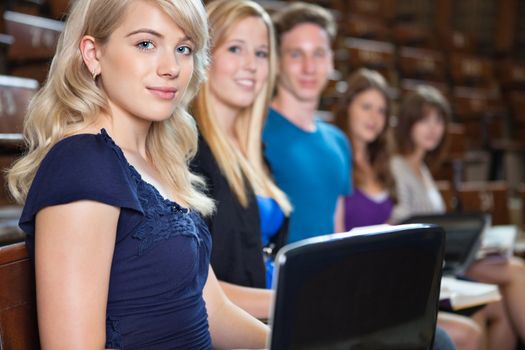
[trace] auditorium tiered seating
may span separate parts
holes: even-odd
[[[7,66],[7,53],[9,49],[10,48],[8,47],[14,43],[14,39],[12,36],[5,34],[0,33],[0,74],[7,74],[8,67]]]
[[[521,222],[525,227],[525,183],[523,183],[519,185],[518,190],[518,195],[521,202],[521,216],[522,220]]]
[[[485,86],[486,84],[490,84],[494,76],[494,71],[493,62],[488,58],[470,54],[458,53],[453,53],[449,55],[451,77],[455,85],[480,86]]]
[[[66,14],[69,7],[69,0],[49,0],[47,1],[48,9],[52,17],[56,19],[60,19],[64,18]]]
[[[388,22],[394,18],[395,14],[395,10],[396,0],[347,0],[346,3],[347,14],[358,14],[366,16],[380,19],[383,21]]]
[[[525,89],[525,63],[518,63],[511,60],[507,60],[498,63],[496,70],[498,73],[498,79],[502,87],[506,89]]]
[[[447,211],[480,212],[491,214],[491,223],[494,225],[506,225],[510,224],[510,213],[508,203],[508,187],[504,181],[486,182],[461,182],[455,190],[449,181],[437,181],[438,187],[447,207]]]
[[[510,217],[508,205],[508,187],[504,181],[498,181],[494,182],[463,182],[458,189],[459,197],[463,210],[469,212],[479,211],[489,213],[491,214],[493,225],[502,225],[510,223]]]
[[[341,34],[348,37],[354,37],[366,39],[384,41],[389,39],[389,29],[380,19],[352,14],[349,15],[347,20],[341,20],[339,24],[340,28]]]
[[[392,32],[392,39],[395,44],[399,46],[415,47],[422,48],[435,48],[435,39],[430,30],[427,26],[423,26],[411,23],[400,22],[394,25]]]
[[[2,160],[2,171],[7,164],[5,159],[12,159],[23,150],[19,149],[21,145],[23,121],[28,103],[38,89],[38,82],[31,79],[0,75],[0,157]],[[6,201],[5,195],[1,195],[0,203]],[[0,182],[3,185],[3,176]]]
[[[349,64],[349,68],[352,70],[362,67],[366,67],[380,71],[383,75],[388,76],[394,67],[395,59],[395,48],[392,43],[380,41],[355,38],[347,38],[344,42],[344,47],[347,51],[348,56],[347,64]]]
[[[0,286],[5,287],[0,289],[0,349],[33,350],[40,348],[38,332],[36,309],[35,275],[33,264],[29,256],[24,243],[12,244],[8,246],[0,247]]]
[[[5,175],[5,171],[20,154],[23,151],[21,142],[22,136],[23,121],[29,101],[35,94],[39,86],[37,80],[8,76],[0,76],[0,172]],[[20,210],[14,206],[15,204],[12,199],[7,193],[6,185],[4,176],[0,176],[0,245],[23,239],[23,236],[18,227],[18,218],[20,214]]]
[[[55,50],[58,38],[63,28],[63,22],[17,12],[7,11],[3,14],[5,29],[6,33],[14,37],[14,42],[9,46],[7,54],[10,74],[17,76],[32,78],[37,79],[40,83],[45,80],[50,62]]]
[[[435,179],[443,180],[453,184],[456,186],[465,178],[465,164],[466,158],[465,156],[467,145],[465,137],[465,128],[463,124],[459,123],[450,123],[448,130],[448,150],[446,158],[438,169],[434,169],[433,174]],[[451,208],[456,210],[456,205]]]
[[[23,120],[26,112],[27,106],[29,102],[36,92],[39,86],[37,80],[10,76],[0,75],[0,116],[1,120],[0,127],[0,145],[10,145],[12,142],[20,139],[23,125]]]
[[[39,82],[43,82],[46,78],[50,60],[53,55],[59,35],[63,27],[62,22],[48,18],[49,11],[52,7],[45,0],[31,1],[17,1],[11,0],[3,4],[0,25],[0,171],[4,175],[5,171],[24,150],[22,146],[22,135],[23,121],[29,102],[39,88]],[[12,198],[7,194],[5,176],[0,176],[0,246],[24,239],[23,235],[18,226],[18,218],[20,214],[20,207],[16,206]]]
[[[450,30],[446,33],[441,33],[439,41],[439,44],[445,52],[451,52],[472,53],[476,51],[476,46],[475,41],[471,35],[464,32],[459,31],[455,30]]]
[[[440,52],[436,50],[403,46],[398,49],[398,67],[400,76],[404,78],[419,79],[437,81],[445,81],[445,62],[444,55]]]

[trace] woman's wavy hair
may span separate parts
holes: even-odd
[[[251,105],[241,111],[236,118],[234,127],[236,135],[239,137],[240,151],[230,140],[220,127],[219,122],[210,99],[210,81],[204,83],[193,104],[193,111],[201,133],[208,143],[217,162],[229,185],[243,206],[248,206],[248,201],[246,189],[248,184],[257,193],[265,194],[275,199],[286,214],[292,209],[286,195],[272,182],[265,165],[262,153],[262,129],[274,87],[276,67],[276,53],[273,26],[270,18],[266,11],[258,4],[249,0],[216,0],[207,5],[211,34],[210,39],[213,65],[213,53],[216,48],[222,45],[236,24],[243,19],[249,17],[261,18],[266,25],[269,45],[269,75],[260,92]]]
[[[408,155],[415,151],[415,146],[411,136],[414,125],[418,122],[426,117],[430,108],[435,108],[438,112],[443,120],[445,125],[443,137],[436,148],[426,154],[425,159],[428,165],[432,168],[438,167],[446,153],[448,142],[448,127],[451,117],[451,109],[449,103],[441,92],[437,89],[428,85],[420,85],[414,91],[407,94],[403,99],[400,108],[397,126],[394,133],[397,150],[401,155]]]
[[[102,113],[110,113],[107,97],[101,88],[97,85],[82,58],[79,47],[81,39],[84,35],[90,35],[103,45],[122,22],[128,8],[135,0],[80,0],[74,2],[57,46],[45,84],[30,103],[24,124],[24,138],[28,152],[12,166],[7,175],[8,185],[11,195],[20,203],[24,202],[39,165],[50,149],[60,140],[79,132],[83,128],[94,123],[97,117]],[[185,33],[195,45],[194,58],[194,71],[186,91],[170,118],[161,122],[154,122],[147,135],[146,144],[148,155],[163,178],[184,202],[201,213],[208,214],[213,210],[213,202],[197,190],[196,186],[202,186],[202,180],[188,170],[189,161],[195,155],[197,147],[197,129],[194,121],[187,111],[187,107],[205,77],[208,60],[208,27],[205,9],[200,1],[188,0],[150,0],[165,12]]]
[[[362,68],[351,74],[347,81],[347,89],[342,98],[340,105],[336,114],[336,123],[347,135],[352,143],[351,128],[349,121],[350,117],[348,111],[349,107],[353,102],[356,96],[368,90],[376,90],[384,97],[386,104],[385,116],[386,114],[385,126],[376,139],[366,146],[370,164],[379,181],[387,190],[394,199],[395,193],[395,185],[393,176],[390,171],[389,162],[391,153],[389,148],[388,139],[391,108],[391,101],[388,84],[384,78],[378,71]],[[356,187],[360,187],[364,181],[364,175],[353,157],[353,181]]]

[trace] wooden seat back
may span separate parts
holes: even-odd
[[[39,342],[36,309],[36,301],[34,267],[33,262],[28,255],[24,242],[13,244],[8,246],[0,247],[0,349],[32,350],[40,348]]]

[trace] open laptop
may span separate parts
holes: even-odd
[[[272,350],[317,349],[327,350],[346,349],[394,349],[417,350],[430,349],[435,332],[444,245],[444,233],[441,228],[430,225],[402,225],[361,230],[357,233],[344,233],[317,237],[290,244],[280,250],[275,260],[274,283],[275,294],[272,314],[269,321],[272,328],[269,345]]]
[[[405,224],[410,223],[425,223],[437,225],[443,228],[446,234],[445,258],[445,262],[443,274],[453,276],[462,275],[465,271],[476,258],[477,253],[481,246],[483,233],[490,225],[490,215],[483,213],[446,213],[448,214],[425,215],[420,215],[412,217],[404,221]]]

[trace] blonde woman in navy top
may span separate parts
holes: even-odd
[[[211,238],[202,216],[213,212],[213,202],[196,189],[203,181],[189,171],[187,162],[194,155],[197,145],[196,127],[186,107],[204,77],[207,59],[207,23],[204,8],[198,0],[81,0],[74,3],[57,48],[46,83],[30,105],[24,133],[29,152],[12,167],[8,177],[10,191],[20,203],[26,202],[19,224],[27,234],[27,245],[35,262],[38,320],[42,349],[186,349],[261,348],[265,346],[268,328],[226,299],[209,265]]]

